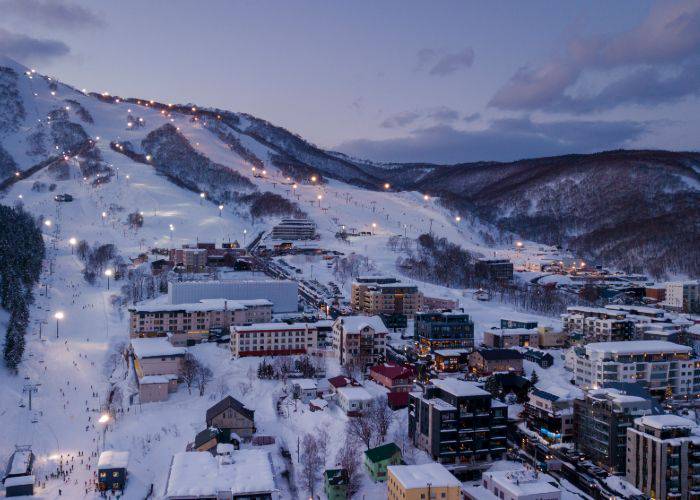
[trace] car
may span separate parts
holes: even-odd
[[[65,193],[61,194],[59,194],[55,195],[54,200],[58,202],[72,202],[74,199],[72,195]]]

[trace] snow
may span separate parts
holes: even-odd
[[[692,348],[685,346],[665,341],[649,340],[637,340],[635,341],[626,341],[604,342],[590,343],[585,345],[585,348],[588,353],[597,352],[601,353],[624,354],[664,353],[677,353],[684,352],[688,353],[692,352]]]
[[[515,498],[522,496],[529,496],[546,495],[560,491],[560,489],[555,487],[548,482],[535,471],[527,470],[515,470],[511,471],[488,471],[483,474],[488,477]]]
[[[166,338],[160,337],[155,338],[136,338],[131,340],[131,344],[135,355],[139,358],[147,358],[184,355],[187,349],[180,347],[174,347]]]
[[[341,318],[344,330],[353,333],[359,332],[366,327],[373,329],[377,333],[389,333],[383,322],[379,316],[346,316]]]
[[[222,457],[218,459],[207,452],[186,452],[176,453],[173,458],[165,497],[211,496],[216,497],[219,492],[229,492],[234,495],[270,492],[276,490],[271,463],[267,451],[247,449],[235,451],[231,455],[231,463]]]
[[[696,423],[690,419],[671,414],[664,414],[660,415],[649,415],[640,417],[635,421],[644,425],[658,429],[681,428],[693,428],[697,427]]]
[[[115,451],[109,450],[101,453],[98,460],[98,469],[106,469],[127,468],[129,461],[129,452],[125,451]]]
[[[8,475],[13,475],[26,474],[28,470],[30,464],[31,456],[31,452],[23,450],[16,450],[12,456],[12,461],[9,468]]]
[[[453,378],[446,378],[444,379],[431,379],[431,383],[435,386],[457,397],[490,395],[489,393],[478,386],[474,383],[460,380]]]
[[[311,379],[307,379],[301,378],[303,379],[294,379],[293,384],[298,386],[302,390],[316,390],[317,386],[317,382]]]
[[[375,397],[367,391],[364,387],[356,387],[352,386],[350,387],[341,387],[336,389],[336,392],[344,396],[346,400],[351,401],[370,401]]]
[[[139,385],[158,384],[162,384],[169,383],[170,380],[178,378],[176,375],[147,375],[149,376],[144,376],[139,379]]]
[[[461,486],[460,481],[455,478],[443,465],[434,462],[432,463],[417,465],[409,465],[389,466],[388,469],[401,484],[407,489],[426,487],[429,483],[432,487],[448,487]]]
[[[272,302],[266,299],[237,300],[219,299],[203,299],[196,303],[170,304],[157,303],[151,304],[140,304],[130,308],[137,312],[185,311],[188,312],[198,312],[232,310],[243,310],[250,306],[272,306]]]
[[[18,476],[6,478],[3,483],[6,488],[16,486],[35,484],[35,476],[31,475],[27,475],[25,476]]]

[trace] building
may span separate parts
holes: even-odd
[[[582,399],[574,400],[574,441],[577,449],[583,453],[597,465],[606,469],[612,474],[624,474],[626,466],[626,451],[627,429],[632,426],[634,419],[652,413],[653,409],[652,399],[626,393],[618,389],[612,388],[589,390]]]
[[[529,330],[538,328],[538,321],[529,321],[510,319],[500,319],[500,329],[522,329]]]
[[[650,302],[659,304],[665,301],[666,293],[666,287],[658,285],[659,286],[649,286],[645,287],[645,298],[649,300]]]
[[[133,355],[133,361],[139,387],[140,403],[165,401],[170,393],[176,392],[179,378],[180,378],[185,351],[183,347],[175,347],[163,337],[155,338],[136,338],[131,340],[131,348]]]
[[[475,264],[475,273],[477,277],[494,281],[512,280],[513,276],[513,263],[507,259],[478,259]]]
[[[461,371],[468,366],[468,362],[469,350],[453,349],[440,349],[433,351],[434,367],[437,371],[442,373],[447,372],[456,372]]]
[[[434,462],[418,465],[393,465],[388,467],[387,500],[419,500],[431,498],[446,500],[461,500],[461,482],[442,465]]]
[[[207,250],[203,248],[183,248],[179,249],[169,249],[169,261],[175,266],[183,266],[186,272],[202,272],[206,269],[207,263]]]
[[[268,452],[261,449],[245,449],[234,451],[228,456],[214,456],[210,453],[192,452],[177,453],[173,456],[169,470],[164,498],[168,500],[241,499],[271,500],[277,496],[271,459]]]
[[[298,285],[296,281],[285,280],[261,279],[259,280],[223,280],[201,281],[169,281],[168,286],[168,303],[173,304],[187,304],[196,303],[204,299],[249,300],[263,298],[267,299],[273,303],[273,313],[298,313]]]
[[[700,313],[700,281],[696,280],[695,281],[675,282],[666,283],[665,304],[669,309],[689,313]]]
[[[693,354],[692,348],[686,346],[663,341],[636,341],[632,342],[611,342],[591,343],[570,352],[570,362],[572,366],[576,385],[584,389],[595,389],[608,387],[615,382],[641,382],[653,396],[663,399],[671,397],[677,399],[696,398],[700,392],[700,364]]]
[[[627,317],[627,311],[604,308],[580,306],[572,306],[567,308],[567,313],[561,315],[565,331],[569,333],[579,333],[589,339],[601,342],[619,341],[632,339],[635,331],[635,322]]]
[[[414,338],[419,344],[421,353],[425,354],[438,349],[470,349],[474,347],[474,325],[469,315],[464,313],[463,309],[453,309],[440,311],[424,312],[416,315],[414,325]]]
[[[493,328],[484,332],[483,339],[483,345],[492,348],[506,348],[538,346],[539,338],[539,332],[535,329],[523,329],[519,328],[499,329]]]
[[[387,388],[391,392],[410,392],[413,387],[413,380],[415,375],[412,369],[393,363],[384,363],[370,367],[369,372],[370,379],[371,379]]]
[[[423,299],[422,310],[425,311],[450,310],[456,310],[459,306],[459,301],[450,299],[435,297],[425,296],[424,294]]]
[[[324,490],[327,500],[347,500],[348,496],[349,477],[346,469],[338,468],[340,469],[328,469],[324,471]]]
[[[367,315],[392,314],[402,314],[411,318],[421,309],[423,296],[416,286],[405,284],[393,277],[371,276],[357,277],[351,286],[351,307],[353,311],[363,313]]]
[[[506,452],[507,406],[492,398],[491,394],[473,383],[452,378],[431,380],[431,384],[426,386],[423,392],[416,391],[409,394],[408,429],[410,439],[415,446],[425,451],[435,461],[442,464],[459,478],[478,475],[479,471],[485,470],[492,461],[501,459]]]
[[[349,416],[357,416],[363,413],[371,405],[374,398],[363,386],[347,386],[337,388],[335,392],[336,401],[339,407]]]
[[[469,367],[472,372],[479,375],[489,375],[496,372],[510,372],[523,375],[523,355],[519,351],[512,349],[478,349],[469,354]]]
[[[399,465],[403,463],[401,449],[393,442],[369,449],[364,452],[364,463],[372,479],[376,482],[382,482],[387,480],[387,467],[394,465]]]
[[[316,238],[316,226],[313,221],[306,219],[291,219],[284,219],[278,224],[273,227],[271,237],[274,240],[284,240],[288,241],[303,240],[310,240]]]
[[[573,406],[574,396],[568,391],[555,387],[551,387],[546,390],[535,388],[529,393],[528,401],[523,406],[528,428],[538,433],[546,439],[552,442],[568,442],[573,441]]]
[[[304,378],[300,379],[293,379],[292,384],[293,394],[294,398],[299,399],[304,403],[308,403],[317,397],[318,390],[316,381],[309,379]]]
[[[97,468],[97,484],[98,490],[102,492],[109,491],[124,490],[126,484],[129,458],[129,452],[125,451],[116,451],[111,450],[107,451],[103,451],[99,456]]]
[[[540,367],[545,368],[552,366],[554,359],[551,354],[536,350],[531,349],[527,349],[523,352],[523,356],[525,360],[538,364]]]
[[[569,345],[570,341],[570,334],[565,331],[559,331],[549,326],[539,326],[537,330],[538,332],[538,346],[541,348],[563,348]]]
[[[251,438],[256,431],[254,417],[254,410],[249,409],[242,403],[230,396],[227,396],[206,411],[206,424],[207,428],[214,427],[220,430],[226,434],[225,438],[227,441],[232,433],[245,439]]]
[[[380,317],[376,316],[341,316],[333,323],[333,338],[332,347],[341,365],[352,364],[363,367],[383,362],[386,355],[386,338],[388,332]]]
[[[32,452],[30,447],[26,446],[16,446],[14,451],[11,455],[5,471],[3,482],[6,497],[23,496],[33,495],[35,479],[33,466],[35,461],[35,456]]]
[[[194,442],[187,446],[187,451],[209,452],[215,455],[218,447],[221,431],[213,427],[209,427],[196,434]]]
[[[195,336],[200,332],[208,333],[211,328],[223,328],[227,329],[232,325],[240,325],[265,322],[271,322],[273,303],[266,299],[238,300],[216,299],[205,299],[195,303],[171,304],[151,304],[134,306],[129,308],[130,318],[130,337],[138,337],[164,335],[170,333],[184,337],[184,339],[175,339],[175,342],[191,345],[194,341],[190,342],[186,337]]]
[[[694,421],[675,415],[666,414],[642,416],[634,420],[634,426],[627,429],[627,447],[626,480],[649,497],[661,499],[674,498],[686,500],[698,498],[700,494],[700,438],[697,427]]]
[[[313,323],[260,323],[252,325],[231,327],[230,344],[231,353],[234,358],[253,356],[274,356],[304,354],[311,350],[318,349],[317,331]]]
[[[334,394],[336,393],[337,389],[344,387],[358,387],[362,385],[354,379],[340,375],[335,377],[328,379],[329,388],[331,393]]]
[[[561,500],[562,491],[551,483],[551,479],[533,470],[524,469],[502,471],[488,471],[483,474],[480,485],[464,486],[465,499],[474,500],[498,499],[507,500]]]

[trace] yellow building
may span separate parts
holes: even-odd
[[[387,494],[388,500],[417,500],[433,498],[444,500],[461,500],[461,482],[454,476],[441,464],[433,462],[421,465],[401,465],[388,467]]]

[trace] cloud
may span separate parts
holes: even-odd
[[[475,58],[475,52],[470,46],[462,50],[452,53],[434,49],[425,48],[420,50],[417,55],[418,63],[418,69],[425,71],[430,75],[437,76],[445,76],[450,75],[458,71],[472,66]]]
[[[590,152],[625,147],[648,131],[650,124],[644,122],[618,121],[572,121],[534,122],[527,118],[495,120],[485,129],[477,131],[463,131],[448,125],[438,125],[414,130],[406,137],[382,140],[361,139],[347,142],[337,146],[337,150],[358,157],[368,158],[379,161],[453,163],[488,160],[509,161],[524,158]]]
[[[642,22],[631,30],[613,36],[581,37],[572,38],[566,45],[563,53],[537,66],[526,66],[519,68],[506,84],[498,90],[489,103],[493,107],[512,110],[528,110],[567,111],[579,113],[608,108],[623,104],[652,105],[676,100],[698,92],[698,84],[689,85],[662,75],[662,70],[685,73],[696,65],[690,64],[700,52],[700,0],[689,0],[684,2],[656,4]],[[573,96],[567,93],[586,71],[605,71],[619,68],[628,70],[626,75],[609,83],[599,94],[578,96]],[[610,100],[611,95],[624,89],[626,93],[618,101]],[[644,74],[652,77],[645,86],[637,84]]]
[[[481,114],[477,112],[466,115],[462,119],[464,122],[469,123],[479,120],[481,118]]]
[[[380,123],[380,126],[384,128],[402,128],[414,124],[419,121],[431,121],[434,123],[449,123],[459,120],[460,114],[457,110],[444,106],[438,106],[419,110],[414,110],[401,112],[390,116]]]
[[[30,37],[26,35],[13,33],[0,27],[0,53],[20,61],[45,61],[57,57],[67,55],[70,51],[69,47],[64,43],[60,41],[52,39],[39,39]]]
[[[98,27],[104,25],[104,21],[90,10],[79,5],[51,0],[3,0],[0,4],[0,10],[4,16],[34,23],[38,23],[53,29],[80,29],[90,27]]]

